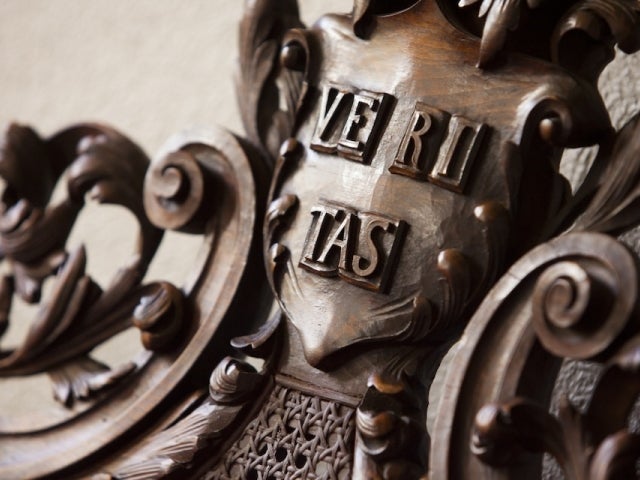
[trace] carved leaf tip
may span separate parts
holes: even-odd
[[[613,480],[625,478],[636,478],[636,463],[640,457],[640,435],[630,433],[626,431],[622,431],[606,438],[596,451],[593,457],[590,468],[590,480]]]
[[[354,0],[353,21],[353,25],[354,33],[361,38],[365,36],[365,29],[366,17],[369,12],[371,4],[371,0]]]
[[[237,79],[237,94],[242,121],[250,141],[261,149],[271,161],[277,153],[277,147],[285,138],[281,131],[290,130],[295,113],[281,110],[278,103],[281,98],[288,99],[298,91],[300,82],[284,78],[288,74],[281,75],[278,69],[279,53],[285,33],[290,29],[302,27],[296,0],[253,0],[245,3],[244,15],[240,25],[240,67]],[[258,111],[269,113],[258,115]],[[273,121],[262,121],[267,118]]]
[[[623,346],[621,350],[611,359],[610,363],[616,365],[623,370],[635,374],[640,374],[640,336],[636,336]]]
[[[478,65],[479,68],[485,68],[490,65],[497,55],[503,48],[507,39],[507,32],[517,29],[520,23],[521,12],[526,8],[533,10],[543,5],[548,0],[483,0],[478,12],[478,18],[486,17],[481,43]],[[458,7],[463,8],[479,3],[481,0],[459,0]]]
[[[47,204],[52,193],[57,179],[58,172],[54,171],[52,155],[46,142],[30,127],[12,123],[0,134],[0,176],[6,183],[12,194],[17,199],[26,199],[33,207],[42,207]],[[38,175],[28,174],[31,172],[38,172]],[[7,200],[6,190],[3,200]]]
[[[521,0],[486,0],[481,7],[479,17],[487,16],[483,32],[480,50],[478,65],[481,69],[487,67],[504,46],[507,36],[507,31],[515,29],[518,25],[520,17]]]
[[[265,358],[272,353],[273,344],[276,336],[275,334],[282,322],[282,313],[278,310],[266,323],[261,326],[257,332],[247,335],[235,338],[231,340],[231,346],[250,356],[261,358]]]
[[[241,402],[260,387],[263,379],[262,375],[256,371],[254,367],[247,363],[230,357],[226,357],[218,365],[211,374],[209,391],[212,399],[219,404],[237,404]]]
[[[136,363],[128,362],[112,369],[88,356],[84,356],[73,360],[49,372],[50,377],[53,383],[53,391],[54,399],[68,408],[72,407],[77,400],[86,401],[106,389],[115,385],[133,373],[136,369]]]
[[[580,230],[594,230],[609,233],[621,234],[636,224],[640,218],[637,206],[640,199],[640,159],[638,155],[640,148],[640,113],[624,126],[617,136],[613,150],[608,160],[609,164],[603,176],[602,182],[590,203],[576,223],[573,229]]]
[[[144,287],[138,304],[134,310],[133,323],[141,332],[141,339],[145,349],[156,351],[164,350],[176,344],[180,337],[180,331],[183,324],[183,293],[170,283],[162,281]]]

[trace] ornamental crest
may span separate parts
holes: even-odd
[[[493,69],[478,68],[480,40],[452,26],[437,2],[424,1],[392,16],[377,16],[371,35],[354,30],[351,16],[325,16],[311,30],[293,31],[284,39],[283,65],[306,75],[293,134],[283,147],[272,185],[272,204],[267,216],[265,250],[274,288],[282,307],[299,334],[306,359],[315,366],[352,345],[392,339],[407,340],[435,339],[463,326],[464,313],[500,274],[506,259],[544,236],[543,226],[566,200],[567,184],[558,173],[559,147],[597,140],[609,127],[608,115],[593,85],[556,65],[519,54],[509,54],[508,67]]]

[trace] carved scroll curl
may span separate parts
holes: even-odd
[[[154,351],[159,351],[175,344],[180,335],[184,320],[183,315],[183,293],[169,282],[157,282],[144,286],[140,293],[140,300],[133,313],[133,323],[141,332],[141,341],[145,348]]]
[[[451,361],[455,367],[449,371],[436,416],[432,448],[432,470],[458,478],[487,478],[487,471],[478,460],[467,454],[473,431],[469,426],[476,422],[473,451],[482,458],[488,458],[494,465],[509,463],[509,476],[538,469],[535,462],[508,463],[525,444],[528,451],[554,451],[549,445],[543,446],[539,437],[533,438],[528,432],[537,431],[542,435],[560,428],[552,426],[553,422],[522,407],[503,403],[527,392],[527,402],[537,404],[546,412],[558,367],[563,357],[608,359],[616,352],[626,335],[639,329],[636,318],[638,270],[633,255],[612,237],[594,233],[575,233],[559,237],[534,249],[513,265],[488,295],[471,320],[460,342],[460,347]],[[520,422],[522,428],[514,432],[513,422]],[[519,446],[511,445],[517,436]],[[598,402],[601,412],[608,411]],[[544,368],[545,375],[539,375],[540,368]],[[500,406],[481,408],[495,403]]]
[[[592,358],[607,349],[624,332],[637,306],[637,293],[638,285],[637,270],[632,254],[621,244],[599,237],[592,237],[593,248],[599,255],[581,262],[569,261],[556,262],[542,273],[535,286],[532,300],[533,324],[539,338],[547,350],[560,357],[583,359]]]
[[[153,163],[148,171],[145,179],[144,200],[145,209],[151,221],[158,227],[176,230],[197,230],[194,218],[203,204],[205,185],[205,175],[196,158],[189,151],[178,151],[166,155],[159,161]]]

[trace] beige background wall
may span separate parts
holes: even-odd
[[[110,123],[132,136],[149,152],[154,152],[169,135],[189,126],[220,124],[240,132],[233,91],[233,75],[237,50],[237,26],[244,2],[239,0],[4,0],[0,4],[0,121],[15,120],[32,123],[45,135],[78,120],[98,120]],[[350,0],[300,0],[302,15],[308,23],[327,11],[348,11],[351,7]]]

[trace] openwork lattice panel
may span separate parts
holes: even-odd
[[[251,480],[335,479],[340,480],[350,478],[354,437],[354,410],[332,401],[328,401],[277,385],[260,413],[248,426],[240,438],[229,450],[215,470],[206,475],[203,480],[229,480],[241,478]]]

